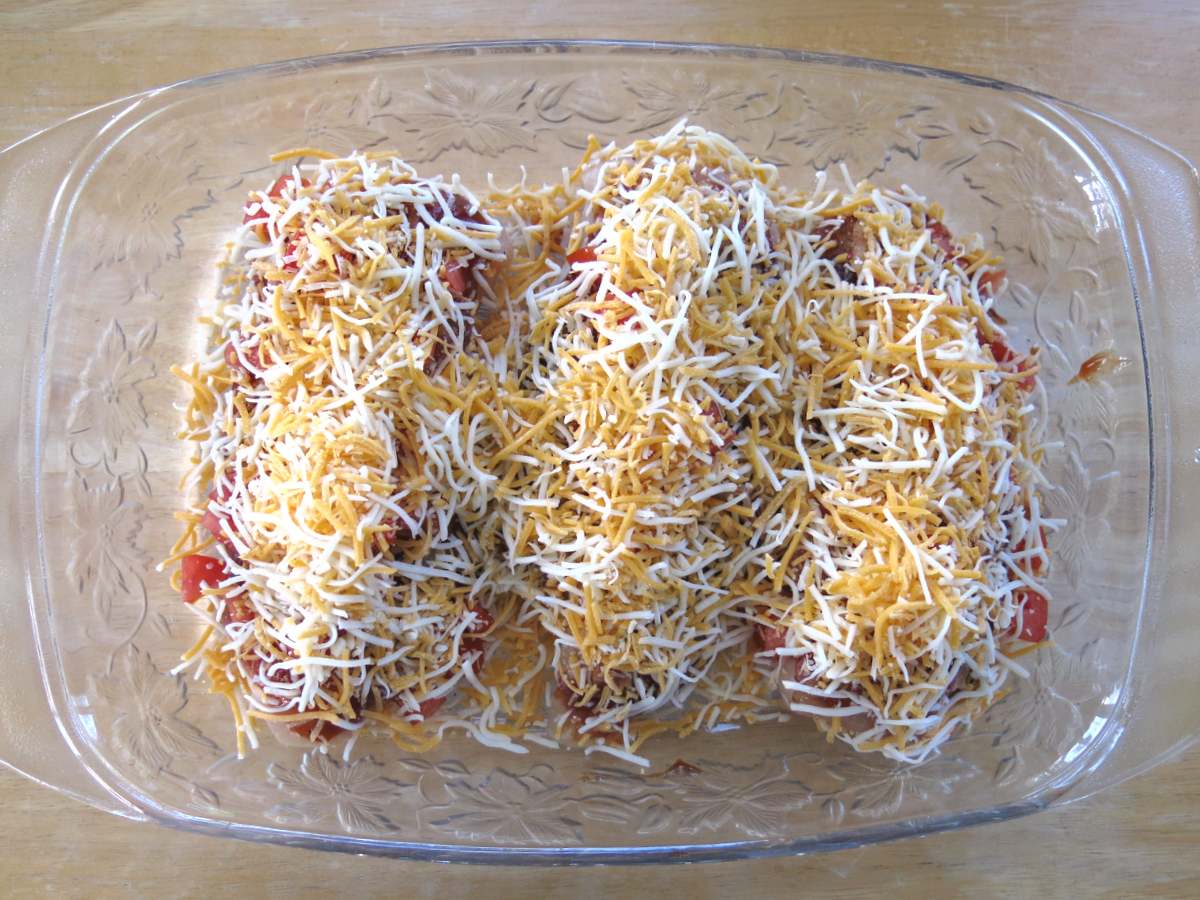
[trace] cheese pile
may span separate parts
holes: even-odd
[[[188,656],[231,701],[241,737],[255,743],[255,719],[287,722],[315,738],[380,722],[408,747],[428,747],[449,727],[519,753],[525,741],[556,746],[564,737],[644,766],[638,747],[653,734],[804,715],[857,749],[917,762],[1000,696],[1038,635],[1030,596],[1044,603],[1045,535],[1061,524],[1042,512],[1037,358],[1012,352],[992,305],[1004,272],[976,238],[956,242],[937,207],[912,192],[819,179],[810,195],[788,190],[774,167],[754,161],[723,137],[685,124],[622,148],[591,143],[580,164],[551,186],[495,188],[482,205],[456,180],[424,179],[395,157],[368,153],[297,166],[269,190],[253,194],[231,249],[207,358],[178,373],[194,387],[184,436],[200,447],[189,482],[197,501],[174,559],[201,552],[218,556],[227,576],[194,605],[209,625]]]
[[[516,564],[536,571],[537,589],[529,603],[555,641],[554,666],[560,690],[584,737],[618,730],[624,753],[635,750],[646,728],[629,729],[632,718],[667,708],[678,731],[713,724],[763,705],[741,682],[757,678],[749,665],[733,673],[716,666],[722,655],[745,654],[751,629],[738,611],[737,579],[771,547],[759,538],[777,516],[788,529],[800,524],[802,493],[781,494],[769,509],[754,498],[763,460],[739,436],[748,409],[774,407],[783,371],[771,362],[763,318],[787,293],[786,257],[772,249],[772,240],[799,222],[798,211],[784,206],[773,168],[754,163],[717,135],[674,133],[621,150],[593,148],[565,188],[553,189],[554,231],[549,238],[566,256],[525,292],[530,326],[528,359],[520,382],[545,402],[544,426],[526,452],[524,473],[507,488],[506,534]],[[502,198],[516,214],[542,207]],[[684,709],[699,687],[702,701]]]
[[[194,606],[210,625],[184,664],[199,663],[233,707],[241,741],[256,743],[255,719],[283,723],[313,737],[380,721],[413,746],[430,742],[422,722],[458,694],[464,715],[440,715],[488,742],[509,746],[509,738],[493,729],[502,707],[511,711],[519,684],[483,686],[484,658],[514,608],[487,508],[496,479],[487,460],[511,435],[496,397],[501,377],[476,333],[489,290],[483,273],[501,258],[500,227],[457,180],[423,179],[394,156],[362,154],[296,167],[266,192],[253,192],[224,269],[226,275],[210,322],[215,335],[208,357],[177,373],[193,386],[184,437],[199,446],[189,481],[194,496],[213,490],[184,516],[189,525],[175,558],[201,550],[220,559],[226,578]]]
[[[1037,361],[1013,355],[990,311],[1002,273],[976,242],[955,245],[937,210],[909,190],[881,191],[866,183],[800,195],[784,189],[773,166],[756,163],[720,136],[682,124],[664,135],[622,148],[591,146],[581,166],[559,185],[496,195],[497,216],[515,219],[537,267],[517,269],[531,331],[522,384],[547,404],[536,435],[524,448],[525,473],[506,489],[505,532],[514,563],[536,570],[536,594],[527,603],[553,638],[556,679],[584,739],[619,740],[626,756],[668,719],[677,731],[763,715],[761,673],[772,675],[792,712],[815,716],[822,727],[855,747],[918,760],[1000,695],[1020,647],[1006,633],[1019,626],[1021,590],[1042,590],[1033,577],[1046,560],[1041,535],[1058,523],[1043,519],[1037,498],[1039,451],[1029,394]],[[763,651],[752,661],[751,624]],[[655,723],[630,722],[658,709]]]

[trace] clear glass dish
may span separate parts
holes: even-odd
[[[29,776],[116,814],[212,833],[327,848],[443,860],[560,863],[722,859],[828,849],[1011,817],[1085,795],[1152,766],[1195,739],[1200,723],[1200,694],[1196,690],[1200,516],[1200,371],[1193,336],[1200,333],[1197,172],[1180,156],[1131,130],[1060,101],[973,77],[856,59],[726,47],[584,42],[507,43],[380,50],[275,64],[200,78],[108,104],[25,140],[0,154],[0,286],[8,319],[0,362],[14,396],[4,408],[3,572],[6,627],[0,631],[0,757]],[[223,700],[166,673],[195,635],[194,622],[154,565],[174,540],[184,455],[174,437],[183,390],[167,367],[193,356],[202,337],[193,317],[214,289],[222,243],[248,189],[270,181],[269,153],[288,146],[391,147],[427,172],[459,172],[468,180],[554,177],[592,134],[623,142],[686,117],[720,131],[782,167],[790,185],[808,187],[815,169],[843,161],[855,176],[911,185],[946,205],[952,227],[982,233],[1005,249],[1011,286],[1001,308],[1023,342],[1043,346],[1052,435],[1063,443],[1049,461],[1051,513],[1071,522],[1053,544],[1053,646],[1030,658],[1034,675],[928,764],[908,768],[827,743],[805,722],[650,744],[650,772],[574,752],[539,750],[520,757],[453,739],[428,756],[409,756],[385,742],[359,744],[354,758],[272,743],[237,761]],[[1067,384],[1087,356],[1107,348],[1130,360],[1119,373],[1093,384]]]

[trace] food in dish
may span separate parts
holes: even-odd
[[[1047,534],[1060,525],[1041,508],[1038,356],[1013,351],[994,305],[1005,275],[978,238],[955,239],[940,209],[909,190],[819,181],[803,195],[720,135],[684,125],[625,147],[591,145],[578,167],[553,186],[496,190],[481,204],[456,181],[423,180],[396,158],[373,154],[304,164],[251,201],[231,254],[209,358],[182,373],[195,387],[187,435],[201,443],[193,484],[214,491],[180,544],[184,594],[210,621],[199,655],[246,731],[251,718],[297,721],[311,738],[377,721],[414,746],[458,726],[495,745],[569,740],[640,763],[639,747],[650,735],[805,715],[854,748],[919,761],[1003,694],[1020,656],[1046,638]],[[285,686],[272,685],[244,662],[248,653]],[[325,435],[352,436],[343,460]]]
[[[216,305],[207,317],[214,336],[205,359],[177,372],[194,388],[184,436],[198,445],[188,486],[207,497],[191,513],[179,581],[184,599],[207,621],[203,637],[190,652],[232,704],[241,739],[256,742],[255,721],[279,723],[315,740],[377,721],[411,745],[429,742],[420,725],[438,711],[453,720],[456,701],[472,709],[465,726],[486,741],[508,743],[487,727],[500,703],[496,682],[484,688],[479,676],[513,608],[490,520],[484,515],[495,479],[485,461],[507,438],[495,371],[466,350],[474,344],[489,297],[485,271],[501,259],[500,227],[460,183],[422,178],[395,157],[366,154],[293,168],[265,191],[252,192],[233,241]]]

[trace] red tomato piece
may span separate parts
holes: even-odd
[[[1032,392],[1035,386],[1035,375],[1030,375],[1018,381],[1018,386],[1020,390],[1026,393]],[[1017,365],[1018,372],[1022,372],[1027,371],[1033,367],[1032,361],[1027,358],[1021,360]]]
[[[447,262],[444,268],[444,277],[451,294],[457,299],[463,299],[467,288],[466,267],[459,260],[454,259]]]
[[[295,257],[301,240],[299,235],[293,235],[286,238],[284,249],[284,257]],[[296,273],[299,269],[299,260],[294,258],[291,260],[285,260],[282,265],[284,272]]]
[[[480,223],[484,222],[481,208],[472,213],[471,208],[471,203],[465,196],[455,194],[450,203],[450,210],[453,216],[460,221],[474,223]],[[439,221],[442,216],[438,215]]]
[[[253,622],[257,615],[253,606],[245,596],[238,596],[227,600],[221,618],[222,624]]]
[[[762,623],[756,623],[755,628],[757,640],[764,651],[774,652],[786,646],[786,631],[780,628]]]
[[[794,678],[797,682],[814,687],[818,685],[818,680],[812,673],[812,660],[811,655],[795,657],[794,670]],[[796,697],[797,701],[813,706],[824,708],[837,708],[848,705],[848,701],[841,698],[828,697],[802,692]]]
[[[473,634],[477,635],[487,633],[494,625],[494,617],[486,610],[478,606],[468,607],[468,612],[472,613],[474,617],[472,622],[466,629],[466,634]]]
[[[595,251],[591,248],[585,245],[567,255],[567,260],[568,264],[573,266],[579,264],[593,262],[597,259]]]
[[[1004,364],[1010,362],[1017,357],[1001,337],[996,337],[989,342],[989,346],[995,359],[998,364]]]
[[[321,719],[313,719],[299,722],[288,727],[290,731],[311,741],[318,741],[329,742],[343,732],[345,729]]]
[[[1021,610],[1021,628],[1017,635],[1018,639],[1032,643],[1037,643],[1046,640],[1048,616],[1048,600],[1038,592],[1027,589],[1021,589],[1015,592],[1015,598]],[[1016,629],[1016,622],[1010,629],[1010,634]]]
[[[931,236],[931,240],[937,247],[943,251],[948,258],[956,255],[956,249],[954,245],[952,234],[948,228],[941,222],[934,220],[928,220],[927,225]]]
[[[280,197],[285,189],[294,182],[293,176],[289,174],[281,176],[276,180],[268,191],[268,196],[274,198]],[[306,178],[301,178],[300,183],[301,187],[307,188],[311,186],[311,182]]]
[[[1043,562],[1040,556],[1034,556],[1025,561],[1029,567],[1029,571],[1034,575],[1039,575],[1043,566]],[[1040,540],[1040,545],[1044,551],[1047,546],[1047,534],[1044,526],[1039,526]],[[1027,545],[1024,537],[1013,546],[1013,553],[1021,553],[1027,549]]]
[[[233,530],[232,520],[228,516],[220,515],[211,509],[207,509],[201,520],[202,526],[217,540],[223,544],[231,556],[237,556],[237,550],[229,536]],[[228,485],[222,484],[210,491],[208,498],[210,502],[225,502],[231,494]]]
[[[474,657],[469,664],[478,672],[482,666],[483,658],[486,645],[483,639],[476,637],[464,637],[460,644],[460,656],[464,658],[473,656]]]
[[[979,281],[980,290],[986,290],[990,295],[995,296],[999,291],[1002,284],[1006,277],[1006,271],[1002,269],[998,269],[981,274]]]
[[[588,719],[597,714],[598,710],[598,693],[590,702],[582,703],[580,696],[575,693],[570,686],[563,681],[560,676],[556,680],[555,697],[569,713],[569,718],[575,727],[583,726]]]
[[[444,695],[439,697],[431,698],[424,700],[419,703],[419,713],[423,719],[427,719],[434,715],[445,703],[447,698]]]
[[[254,377],[254,373],[247,367],[247,363],[256,368],[262,368],[261,360],[258,346],[245,347],[240,351],[245,358],[246,364],[238,354],[238,349],[232,340],[225,347],[224,355],[226,363],[231,370],[244,372]]]
[[[277,179],[268,190],[267,195],[271,198],[279,198],[287,186],[293,182],[292,175],[284,175]],[[269,214],[260,206],[256,212],[250,213],[248,203],[244,211],[243,224],[254,221],[266,220]],[[307,187],[312,186],[308,179],[301,178],[301,187]]]
[[[193,603],[200,598],[204,587],[215,587],[230,576],[219,558],[196,554],[192,554],[182,558],[182,599],[187,603]]]

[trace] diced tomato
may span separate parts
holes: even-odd
[[[187,603],[193,603],[200,598],[204,587],[215,587],[230,576],[219,558],[204,555],[193,554],[183,557],[182,562],[182,599]]]
[[[439,328],[436,332],[431,334],[427,339],[432,340],[433,344],[422,368],[423,372],[427,377],[431,377],[439,372],[448,355],[447,344],[444,334],[444,329]]]
[[[579,264],[594,262],[597,258],[594,249],[585,245],[567,255],[567,260],[568,264],[573,266]]]
[[[252,622],[256,617],[255,609],[248,599],[244,595],[227,599],[221,618],[223,624]]]
[[[485,642],[482,638],[476,637],[464,637],[460,643],[460,655],[465,658],[473,655],[474,657],[470,664],[474,670],[478,673],[481,669],[486,646]]]
[[[1028,393],[1033,391],[1036,379],[1034,375],[1030,375],[1022,379],[1018,382],[1018,386],[1021,391]],[[1028,357],[1019,362],[1017,368],[1018,372],[1022,372],[1027,371],[1033,368],[1034,364]]]
[[[477,208],[473,213],[471,209],[472,203],[464,196],[456,194],[451,197],[449,206],[451,214],[460,221],[471,223],[480,223],[485,222],[482,207]],[[434,217],[440,222],[444,217],[439,206],[434,206],[432,210]]]
[[[1026,562],[1029,567],[1029,571],[1034,575],[1039,575],[1043,566],[1043,562],[1040,556],[1031,556]],[[1013,553],[1021,553],[1027,549],[1027,545],[1024,537],[1013,546]],[[1047,536],[1044,526],[1039,526],[1040,540],[1041,547],[1044,549],[1047,545]]]
[[[997,337],[988,342],[994,358],[998,364],[1004,364],[1010,362],[1017,357],[1001,337]]]
[[[927,225],[931,235],[931,239],[934,244],[945,253],[948,259],[954,257],[957,253],[950,230],[941,222],[934,220],[928,220]]]
[[[285,175],[278,178],[268,190],[267,195],[271,198],[280,198],[285,188],[294,181],[292,175]],[[248,204],[244,214],[243,224],[253,221],[264,220],[268,218],[267,212],[260,207],[256,213],[249,213]],[[312,184],[308,179],[302,178],[300,183],[302,187],[308,187]]]
[[[494,617],[486,610],[478,606],[473,606],[468,608],[468,612],[473,614],[473,622],[467,626],[466,633],[471,634],[483,634],[489,631],[494,625]]]
[[[723,412],[714,400],[710,399],[703,409],[704,415],[713,421],[715,430],[722,435],[719,441],[710,442],[710,453],[715,454],[731,444],[734,438],[734,434],[727,424]]]
[[[332,740],[346,729],[321,719],[312,719],[294,724],[288,727],[292,732],[311,741],[320,741],[327,742]]]
[[[444,265],[444,278],[452,296],[458,299],[463,299],[467,288],[466,266],[456,259],[451,259]]]
[[[385,519],[382,524],[387,526],[387,530],[380,533],[387,546],[394,546],[397,542],[415,540],[418,536],[408,524],[397,516],[392,516]]]
[[[786,646],[786,631],[778,627],[756,622],[755,628],[757,640],[764,651],[774,652]]]
[[[833,244],[834,257],[845,254],[847,263],[863,258],[867,251],[867,236],[862,224],[856,217],[849,216],[837,228],[830,232],[829,237]]]
[[[794,668],[794,678],[797,682],[814,687],[818,685],[818,680],[812,672],[812,658],[810,654],[795,657]],[[848,701],[841,698],[827,697],[805,692],[796,697],[798,701],[813,706],[832,709],[848,705]]]
[[[228,536],[227,530],[229,523],[228,517],[220,516],[211,510],[207,510],[202,518],[202,525],[214,538],[230,549],[233,545]]]
[[[569,713],[570,720],[577,727],[582,726],[586,721],[597,713],[598,695],[589,702],[585,703],[579,703],[580,698],[559,675],[554,693],[556,698]]]
[[[424,700],[419,703],[419,712],[423,720],[433,716],[446,702],[446,696],[438,696],[440,697],[431,698]]]
[[[243,362],[232,339],[225,347],[224,357],[229,368],[234,371],[241,371],[254,377],[254,373]],[[242,354],[248,364],[257,368],[262,368],[261,359],[259,355],[259,349],[257,345],[242,348]]]
[[[293,176],[289,174],[281,176],[276,180],[268,191],[268,196],[274,198],[280,197],[285,189],[294,182]],[[300,186],[306,188],[311,186],[311,182],[305,178],[301,178],[300,182]]]
[[[250,212],[250,202],[244,208],[243,224],[260,220],[265,221],[268,217],[266,210],[260,205],[256,212]],[[254,199],[253,203],[260,203]]]
[[[981,290],[985,290],[994,297],[999,292],[1000,288],[1006,277],[1006,271],[1002,269],[998,269],[983,273],[980,277],[979,284]]]
[[[1021,628],[1017,636],[1020,640],[1035,643],[1045,640],[1047,633],[1048,611],[1048,600],[1038,592],[1027,589],[1019,589],[1014,594],[1017,604],[1021,609]],[[1016,622],[1010,629],[1010,633],[1015,632]]]
[[[284,251],[285,260],[282,265],[284,272],[296,273],[299,269],[299,260],[295,258],[301,241],[301,235],[297,233],[288,237],[285,242]],[[293,257],[290,261],[286,257]]]
[[[232,557],[238,555],[236,548],[230,537],[233,530],[232,520],[227,516],[218,514],[210,508],[206,510],[201,521],[202,526],[217,540],[223,544]],[[228,485],[222,484],[210,491],[208,497],[210,504],[214,502],[223,503],[230,497],[230,490]]]

